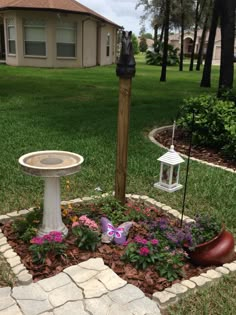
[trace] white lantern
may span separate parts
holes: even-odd
[[[154,186],[155,187],[168,192],[173,192],[178,190],[182,188],[183,187],[179,182],[180,164],[184,162],[184,161],[181,157],[174,149],[174,145],[172,144],[169,150],[169,151],[159,158],[157,159],[161,162],[160,173],[160,177],[159,182],[155,183]]]

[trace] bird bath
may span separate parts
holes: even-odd
[[[31,175],[43,177],[45,181],[44,192],[44,204],[43,221],[38,233],[39,237],[47,234],[51,231],[57,231],[62,232],[66,237],[68,230],[62,221],[61,212],[60,183],[60,177],[73,174],[80,170],[80,166],[84,161],[83,157],[77,154],[65,151],[39,151],[26,154],[19,158],[19,162],[24,172]]]

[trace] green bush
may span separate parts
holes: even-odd
[[[179,118],[177,124],[190,132],[192,128],[192,124],[193,110],[195,115],[195,120],[193,128],[193,143],[197,145],[206,145],[209,147],[214,148],[221,152],[225,156],[232,159],[236,158],[236,108],[235,103],[226,99],[218,99],[217,97],[209,95],[185,99],[180,111],[181,118]]]
[[[162,64],[163,52],[163,48],[164,46],[162,42],[158,42],[155,48],[154,47],[154,51],[148,50],[146,53],[146,63],[149,65],[157,65],[161,66]],[[174,48],[172,45],[168,45],[167,64],[169,66],[173,66],[178,64],[179,63],[179,59],[177,54],[178,52],[178,48]]]

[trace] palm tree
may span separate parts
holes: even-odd
[[[221,57],[220,74],[218,92],[218,96],[220,97],[224,89],[232,89],[233,85],[234,75],[234,65],[233,61],[234,57],[234,53],[235,31],[235,18],[236,0],[225,0],[220,3],[220,9],[221,31]]]
[[[160,80],[161,82],[166,81],[166,73],[167,63],[168,47],[169,31],[169,27],[170,9],[170,0],[166,0],[165,15],[165,22],[164,39],[163,55],[162,64],[162,68]]]
[[[212,61],[214,46],[215,36],[219,18],[219,4],[220,0],[215,0],[213,8],[210,30],[206,55],[202,78],[200,85],[202,87],[210,87],[211,85],[211,71]]]

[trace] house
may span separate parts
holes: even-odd
[[[213,55],[213,63],[220,63],[221,53],[221,33],[220,28],[217,28],[216,33],[214,46]],[[192,49],[194,34],[192,31],[186,31],[184,35],[184,54],[190,56]],[[169,43],[175,47],[173,48],[178,48],[180,49],[181,38],[181,34],[179,33],[177,34],[173,34],[169,36]],[[198,30],[195,48],[195,53],[197,54],[199,50],[202,33],[202,30]],[[206,40],[204,44],[203,51],[203,55],[206,53],[208,41],[209,33],[208,31],[206,35]],[[236,39],[235,41],[235,53],[236,51]]]
[[[117,38],[117,32],[121,27],[85,6],[74,0],[0,0],[0,59],[5,59],[6,64],[16,66],[47,67],[90,67],[98,65],[108,65],[116,62]]]

